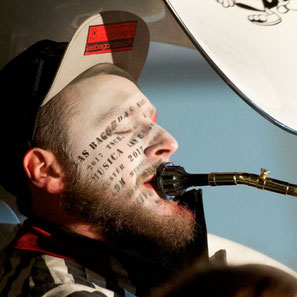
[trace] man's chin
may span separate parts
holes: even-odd
[[[156,211],[159,215],[164,216],[172,216],[183,215],[186,217],[192,217],[193,215],[190,211],[181,206],[176,202],[169,200],[164,200],[161,198],[159,198],[163,200],[157,200],[156,202],[156,206],[157,210]]]
[[[183,206],[179,205],[178,202],[172,200],[168,200],[160,197],[156,191],[152,188],[146,188],[143,192],[145,196],[150,198],[143,201],[143,206],[149,208],[151,212],[152,211],[162,216],[168,216],[180,214],[183,214],[188,217],[192,217],[195,215],[194,214]]]
[[[144,217],[142,222],[144,234],[161,246],[163,250],[177,251],[185,247],[188,243],[192,241],[194,237],[195,223],[195,215],[188,209],[174,201],[170,200],[165,200],[156,195],[156,197],[152,204],[153,206],[149,207],[147,219]]]

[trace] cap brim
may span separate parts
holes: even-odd
[[[74,79],[79,75],[88,69],[98,64],[105,63],[112,63],[128,72],[135,80],[137,80],[143,68],[148,52],[150,38],[148,28],[146,24],[142,19],[135,15],[124,11],[106,11],[93,16],[87,19],[77,30],[69,43],[62,60],[54,80],[50,88],[41,105],[45,104],[56,95]]]

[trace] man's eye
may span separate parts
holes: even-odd
[[[121,135],[127,134],[133,131],[131,130],[133,129],[126,129],[128,130],[116,131],[115,130],[114,134]]]

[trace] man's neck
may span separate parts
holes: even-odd
[[[80,221],[70,217],[68,217],[68,220],[64,221],[64,222],[61,226],[75,233],[100,241],[105,242],[109,242],[104,234],[103,230],[99,227],[92,226],[91,224]]]

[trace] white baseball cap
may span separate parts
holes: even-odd
[[[122,11],[105,11],[90,17],[79,26],[67,47],[55,77],[52,84],[41,105],[45,104],[58,93],[74,79],[79,75],[91,67],[101,63],[112,63],[126,71],[137,81],[143,68],[147,56],[150,40],[148,27],[144,21],[139,17],[133,14]]]

